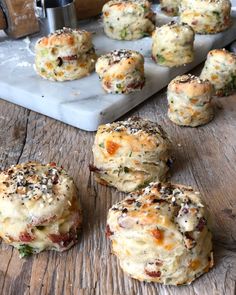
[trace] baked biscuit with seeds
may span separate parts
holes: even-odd
[[[34,162],[30,162],[12,166],[0,173],[0,237],[4,242],[13,246],[18,249],[21,257],[40,252],[44,250],[55,250],[60,252],[68,249],[77,242],[82,219],[81,210],[77,190],[73,181],[62,168],[58,167],[53,163],[45,165]]]
[[[145,186],[152,181],[166,180],[168,170],[171,162],[170,149],[170,143],[166,134],[158,124],[138,117],[133,117],[125,121],[121,121],[99,126],[93,147],[94,164],[89,167],[94,172],[96,179],[99,183],[115,187],[120,191],[129,192]]]
[[[144,86],[145,82],[144,63],[144,59],[142,55],[137,51],[124,49],[116,50],[101,56],[97,61],[96,66],[96,71],[101,81],[103,89],[108,93],[124,94],[128,94],[132,92],[141,90]]]
[[[189,284],[201,275],[209,271],[213,266],[212,237],[208,227],[207,214],[205,207],[200,198],[200,193],[187,186],[171,184],[152,183],[144,189],[133,193],[120,202],[112,206],[108,213],[106,234],[111,241],[112,251],[118,258],[120,265],[124,272],[133,278],[140,281],[155,282],[171,285],[176,285]]]

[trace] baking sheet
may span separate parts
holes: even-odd
[[[35,73],[33,68],[34,60],[34,45],[38,37],[21,39],[16,41],[8,39],[4,34],[0,34],[0,97],[6,100],[43,114],[84,130],[93,131],[97,129],[98,125],[113,121],[120,117],[133,108],[167,85],[171,79],[180,74],[186,73],[204,60],[210,49],[223,47],[230,43],[236,39],[236,12],[232,11],[233,24],[227,31],[213,35],[196,35],[195,42],[195,58],[194,62],[186,66],[175,68],[162,67],[155,64],[151,58],[151,38],[147,37],[140,40],[132,41],[118,41],[107,38],[104,34],[101,20],[92,20],[80,23],[80,27],[93,32],[93,38],[97,54],[99,55],[115,49],[126,48],[140,51],[145,56],[145,64],[146,84],[142,91],[133,93],[128,95],[120,95],[106,94],[101,87],[100,82],[96,73],[82,79],[74,81],[62,82],[53,82],[42,79]],[[160,12],[158,5],[153,5],[154,9],[157,13],[157,20],[158,24],[163,24],[173,19],[166,16]]]

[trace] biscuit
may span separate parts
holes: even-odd
[[[189,24],[193,28],[196,33],[203,34],[214,34],[226,30],[230,26],[231,22],[230,18],[231,8],[231,2],[228,0],[182,0],[180,7],[180,21]]]
[[[117,256],[121,267],[123,271],[133,278],[140,281],[155,282],[171,285],[176,285],[189,284],[198,277],[206,272],[213,266],[212,235],[208,228],[207,215],[204,205],[201,200],[199,192],[195,192],[192,188],[181,185],[152,183],[147,187],[140,191],[131,193],[127,198],[112,206],[108,213],[106,234],[111,241],[113,254]]]
[[[129,192],[144,186],[152,181],[162,181],[166,179],[167,173],[171,162],[170,149],[170,143],[166,134],[158,124],[138,117],[133,117],[125,121],[121,121],[105,125],[101,125],[98,129],[93,147],[94,164],[89,168],[94,172],[96,180],[102,184],[115,187],[120,191]]]
[[[113,0],[106,3],[103,7],[103,17],[104,31],[106,35],[110,38],[120,40],[130,40],[139,39],[151,34],[154,29],[155,16],[151,8],[151,4],[146,0]]]
[[[178,125],[195,127],[201,125],[205,124],[212,120],[214,115],[214,111],[213,107],[211,103],[213,92],[213,88],[210,82],[206,80],[202,80],[196,76],[188,75],[184,75],[182,76],[178,76],[169,83],[167,91],[168,107],[168,113],[169,119],[173,122]]]
[[[178,24],[173,21],[169,23],[160,27],[157,27],[152,36],[152,42],[153,40],[152,49],[152,57],[154,61],[160,65],[170,67],[179,66],[190,63],[194,60],[194,50],[193,46],[194,40],[195,35],[193,29],[189,25],[185,24]]]
[[[132,50],[121,49],[119,50],[115,50],[111,52],[100,57],[97,61],[96,66],[96,70],[101,80],[102,86],[107,93],[127,94],[132,92],[137,91],[142,89],[145,83],[144,64],[144,60],[143,56],[139,53]]]
[[[44,78],[53,81],[62,81],[79,79],[90,74],[95,69],[96,56],[92,41],[91,35],[89,32],[77,29],[63,28],[62,30],[58,30],[54,33],[42,38],[38,40],[35,46],[35,68],[37,73]]]
[[[236,55],[224,49],[216,49],[209,52],[203,69],[201,73],[200,78],[205,80],[205,79],[209,80],[214,87],[215,93],[218,96],[226,96],[232,94],[236,89]]]
[[[179,8],[181,0],[160,0],[160,6],[162,11],[166,14],[170,16],[177,16],[179,13]]]
[[[53,163],[45,165],[34,162],[31,162],[12,166],[8,169],[0,173],[0,236],[6,243],[16,247],[19,251],[21,257],[47,250],[63,251],[68,249],[77,242],[82,219],[80,204],[78,198],[77,190],[72,180],[62,168],[58,167]]]

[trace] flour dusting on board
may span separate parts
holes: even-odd
[[[25,48],[31,55],[35,55],[35,54],[30,47],[31,42],[29,37],[25,37],[27,38],[23,39],[23,42],[26,44],[26,48]]]
[[[26,61],[24,61],[17,63],[16,66],[19,67],[31,67],[32,65],[32,64]]]

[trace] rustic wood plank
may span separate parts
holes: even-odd
[[[236,138],[235,133],[236,111],[235,96],[215,100],[217,110],[215,119],[209,124],[196,129],[179,127],[171,124],[166,115],[166,96],[164,90],[130,113],[142,116],[158,122],[163,125],[172,140],[176,158],[172,172],[173,181],[192,185],[201,191],[212,215],[212,225],[215,242],[215,249],[216,267],[191,285],[176,288],[153,284],[141,283],[125,276],[119,266],[116,258],[110,254],[110,246],[104,234],[107,212],[111,205],[124,197],[124,194],[117,192],[113,189],[100,186],[94,180],[88,169],[88,164],[92,162],[91,146],[93,142],[94,134],[79,130],[46,117],[5,102],[0,102],[1,115],[0,120],[0,167],[4,168],[19,161],[37,160],[43,162],[54,161],[63,166],[73,176],[79,191],[84,211],[84,227],[80,243],[67,252],[61,254],[53,252],[45,252],[28,259],[19,260],[17,251],[3,244],[0,248],[0,294],[31,294],[35,295],[44,294],[63,294],[142,295],[166,294],[187,295],[223,294],[232,295],[236,293],[236,199],[235,195],[236,187],[236,173],[234,165],[236,158]]]

